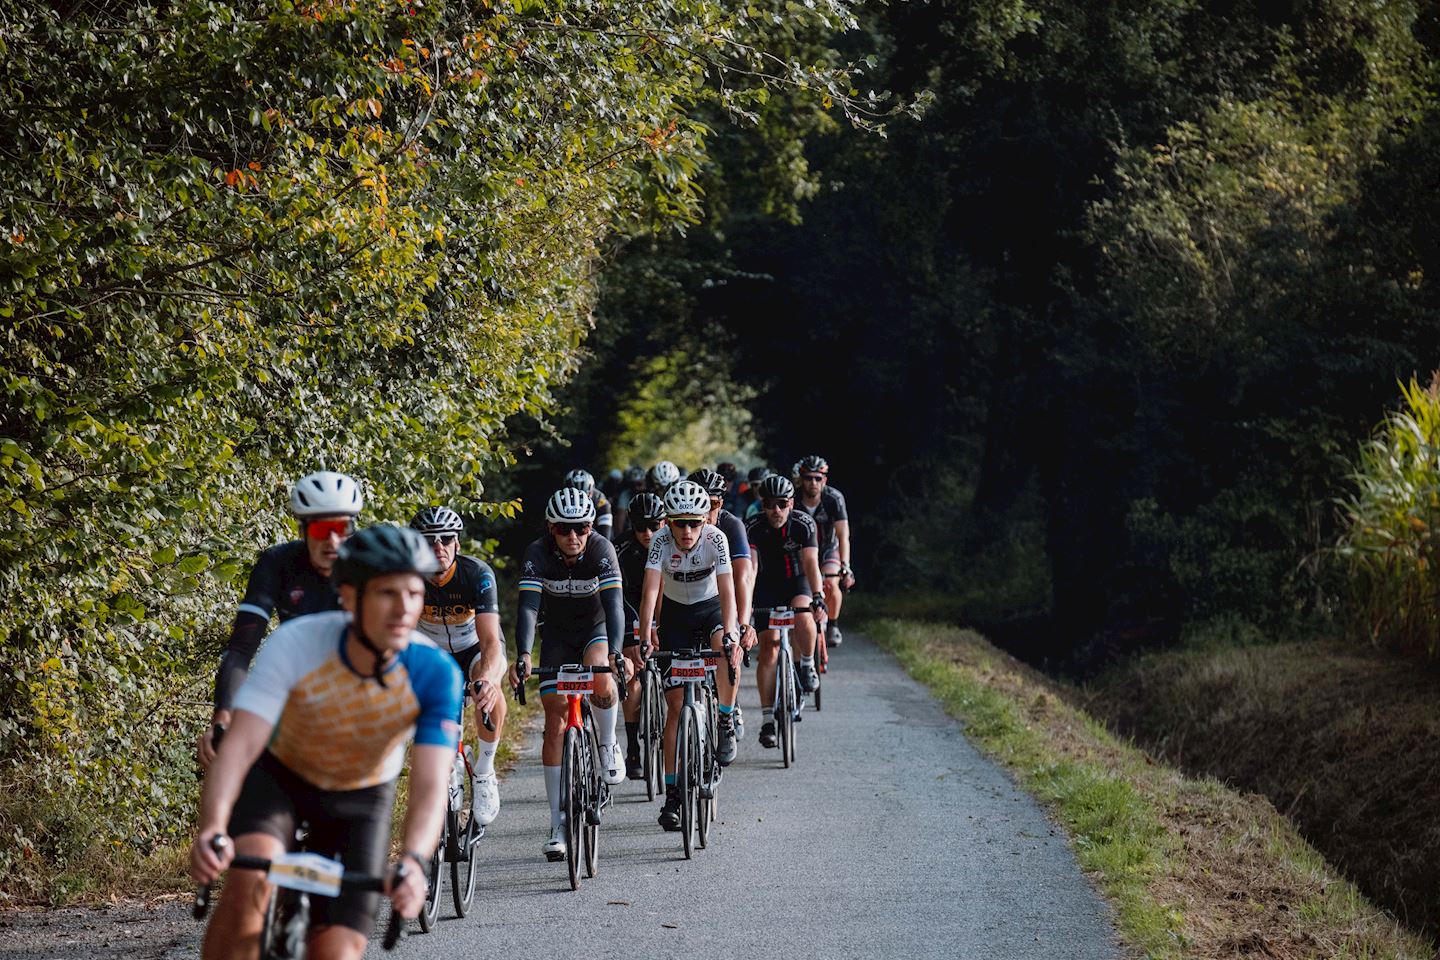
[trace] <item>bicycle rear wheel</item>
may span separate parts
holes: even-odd
[[[646,689],[650,710],[647,731],[646,760],[648,776],[647,785],[647,798],[651,800],[664,795],[663,764],[663,742],[665,699],[659,671],[651,667],[647,672]]]
[[[779,681],[781,685],[781,705],[776,717],[783,767],[789,769],[794,758],[794,716],[796,705],[797,690],[795,669],[792,661],[782,655],[781,674]]]
[[[580,731],[573,729],[567,729],[564,736],[561,778],[562,801],[561,806],[565,824],[566,858],[571,890],[578,890],[580,882],[585,811],[583,779],[585,775],[582,753],[583,747]]]
[[[694,723],[691,711],[682,708],[677,726],[676,741],[675,783],[681,799],[681,828],[683,852],[686,859],[692,858],[696,811],[695,769],[699,759],[692,751],[692,728]]]

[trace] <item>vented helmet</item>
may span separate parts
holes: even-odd
[[[652,493],[645,492],[636,495],[631,499],[629,507],[629,514],[632,525],[636,520],[645,521],[657,521],[666,519],[666,506],[660,497]]]
[[[593,492],[595,485],[594,477],[586,470],[577,468],[568,472],[564,478],[566,485],[582,490],[588,494]]]
[[[650,468],[647,474],[647,483],[652,492],[661,494],[681,478],[679,470],[674,463],[667,461],[661,461]]]
[[[623,478],[623,482],[629,485],[644,484],[646,477],[646,473],[644,469],[638,466],[631,466],[624,471]]]
[[[706,490],[710,497],[723,497],[729,487],[729,483],[723,474],[715,470],[702,468],[691,473],[688,479],[698,484]]]
[[[664,502],[667,515],[671,518],[704,518],[710,510],[710,496],[701,485],[689,480],[683,480],[675,483],[668,489],[664,497]]]
[[[778,474],[771,474],[762,480],[758,486],[757,491],[762,499],[792,499],[794,495],[794,487],[790,480]]]
[[[301,518],[332,515],[358,516],[363,508],[363,496],[358,483],[348,475],[329,471],[320,471],[308,475],[297,481],[290,490],[290,505],[293,515]]]
[[[797,477],[804,473],[811,473],[828,474],[828,463],[824,458],[817,455],[808,455],[797,461],[794,467],[794,472]]]
[[[410,522],[409,527],[426,536],[453,534],[459,535],[464,529],[464,522],[456,512],[446,506],[433,506],[424,508],[418,512]]]
[[[553,523],[593,522],[597,516],[594,502],[588,493],[574,487],[567,486],[555,491],[547,503],[545,515],[547,521]]]
[[[763,481],[766,477],[770,476],[772,472],[768,467],[762,466],[751,468],[747,475],[747,482],[753,486]]]

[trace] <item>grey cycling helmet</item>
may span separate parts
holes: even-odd
[[[593,492],[595,485],[594,477],[586,470],[577,468],[568,472],[564,479],[567,486],[582,490],[588,494]]]
[[[624,471],[623,478],[623,482],[630,485],[643,484],[646,478],[646,473],[644,469],[638,466],[631,466]]]
[[[671,518],[704,518],[710,511],[710,498],[704,487],[690,480],[683,480],[675,483],[668,489],[663,499],[667,515]]]
[[[702,486],[711,497],[723,497],[729,486],[727,479],[719,471],[702,468],[691,473],[688,479]]]
[[[363,508],[363,497],[359,484],[350,476],[340,473],[328,471],[320,471],[308,475],[297,481],[290,490],[290,509],[296,517],[304,518],[320,516],[340,515],[357,517]]]
[[[824,458],[817,455],[808,455],[798,460],[794,466],[794,473],[797,477],[804,473],[811,473],[828,474],[828,463]]]
[[[349,584],[361,589],[375,576],[397,573],[412,573],[425,577],[438,571],[438,563],[432,551],[422,536],[414,530],[385,523],[368,527],[357,532],[341,544],[332,571],[332,580],[336,585]]]
[[[420,510],[410,522],[409,526],[423,535],[430,536],[462,533],[464,529],[464,522],[456,512],[445,506],[432,506]]]
[[[574,487],[566,486],[554,492],[547,504],[545,514],[547,522],[558,523],[593,522],[597,516],[594,502],[588,493]]]
[[[657,521],[666,519],[666,506],[660,497],[653,493],[645,492],[636,495],[631,500],[629,506],[629,515],[632,525],[638,520],[643,521]]]
[[[772,471],[767,467],[763,466],[758,466],[751,469],[747,475],[747,482],[753,486],[758,484],[766,478],[771,475]]]
[[[762,499],[793,499],[795,491],[794,487],[790,480],[778,474],[771,474],[762,480],[757,487],[757,492]]]
[[[661,461],[651,467],[647,474],[647,483],[652,492],[662,494],[673,484],[681,479],[681,474],[675,464],[669,461]]]

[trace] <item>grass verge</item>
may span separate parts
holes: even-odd
[[[1069,833],[1079,863],[1113,906],[1118,934],[1134,955],[1157,958],[1432,958],[1435,947],[1409,933],[1334,872],[1264,798],[1236,793],[1214,780],[1187,777],[1119,739],[1068,700],[1070,692],[993,647],[978,634],[948,625],[878,618],[863,623],[865,633],[895,655],[911,674],[927,685],[978,746],[1013,772],[1020,784],[1042,801]]]

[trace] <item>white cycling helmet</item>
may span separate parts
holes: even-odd
[[[671,518],[705,518],[711,507],[709,494],[700,484],[690,480],[681,480],[673,484],[665,493],[664,500],[667,515]]]
[[[566,485],[582,490],[587,493],[592,493],[595,486],[594,478],[589,472],[583,469],[577,468],[568,472],[565,477]]]
[[[291,513],[300,518],[331,515],[358,516],[363,508],[363,497],[359,484],[350,476],[332,471],[319,471],[306,476],[295,483],[290,492]]]
[[[662,495],[671,485],[681,479],[681,475],[677,466],[669,461],[661,461],[651,467],[647,474],[647,482],[652,491]]]
[[[555,491],[547,503],[545,514],[547,522],[556,523],[594,522],[596,515],[595,501],[583,490],[568,486]]]

